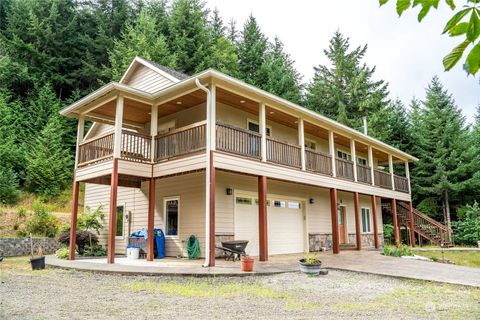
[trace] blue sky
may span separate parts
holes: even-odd
[[[469,122],[473,120],[476,106],[480,103],[480,92],[479,75],[467,77],[460,64],[448,73],[443,71],[442,58],[455,46],[462,41],[458,38],[451,38],[440,33],[452,13],[441,0],[440,10],[433,10],[421,23],[417,23],[417,9],[407,11],[399,19],[395,11],[395,0],[380,8],[377,0],[331,0],[309,1],[305,0],[287,1],[244,0],[240,1],[224,0],[207,0],[207,6],[212,9],[217,7],[225,22],[235,19],[239,30],[250,13],[256,17],[262,29],[271,40],[276,35],[284,42],[286,49],[295,61],[295,66],[302,73],[304,82],[308,82],[313,74],[313,66],[328,63],[323,51],[328,45],[329,40],[337,29],[350,38],[352,46],[368,44],[368,49],[365,61],[369,66],[377,66],[376,78],[388,81],[391,98],[400,98],[406,105],[414,96],[420,99],[424,98],[426,87],[433,75],[438,75],[441,81],[451,94]],[[456,3],[463,4],[460,0]]]

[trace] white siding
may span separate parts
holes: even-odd
[[[143,65],[138,65],[134,71],[125,82],[125,84],[137,89],[151,93],[153,93],[171,85],[175,83],[173,81],[161,75],[155,71]]]

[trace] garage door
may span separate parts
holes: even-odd
[[[299,253],[304,251],[305,236],[304,238],[304,227],[305,223],[304,216],[304,202],[292,199],[272,196],[267,200],[268,246],[269,254],[276,254]],[[240,240],[250,240],[246,250],[249,255],[256,256],[259,254],[258,230],[258,200],[253,196],[246,194],[236,194],[235,201],[235,215],[234,219],[235,231],[235,239]]]

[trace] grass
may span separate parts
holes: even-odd
[[[31,270],[30,261],[29,262],[30,256],[22,256],[20,257],[4,257],[3,261],[1,262],[0,263],[0,270]]]
[[[476,251],[451,251],[445,250],[442,257],[442,252],[437,250],[438,251],[417,251],[413,250],[416,255],[424,256],[429,258],[435,261],[435,260],[446,259],[458,265],[466,266],[471,267],[475,267],[480,268],[480,252]]]

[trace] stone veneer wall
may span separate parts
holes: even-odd
[[[7,256],[22,256],[31,254],[31,247],[29,238],[0,238],[0,255]],[[33,238],[33,244],[34,254],[38,254],[37,253],[40,246],[44,254],[52,254],[63,246],[54,238]]]
[[[310,252],[321,251],[321,248],[324,247],[331,248],[332,244],[332,234],[331,233],[327,234],[309,234],[309,246]],[[362,244],[362,248],[366,249],[374,247],[374,234],[362,234],[361,237]],[[356,244],[356,238],[354,233],[348,235],[348,243],[352,244]],[[383,246],[383,234],[379,233],[378,236],[380,246]]]

